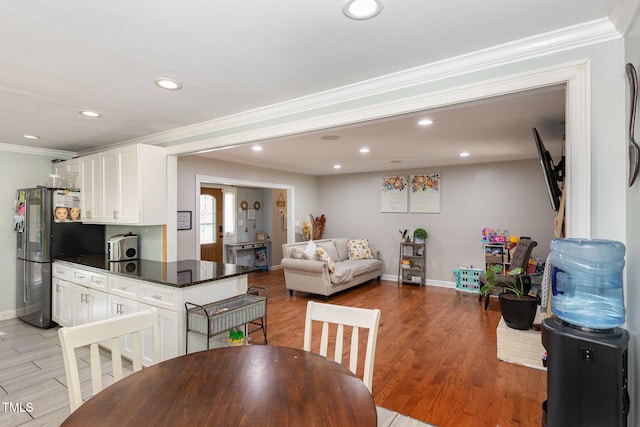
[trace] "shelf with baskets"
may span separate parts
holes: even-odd
[[[403,283],[407,283],[418,284],[420,287],[426,283],[426,243],[401,242],[400,246],[398,276],[398,286],[402,286]]]

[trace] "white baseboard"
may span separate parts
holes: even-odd
[[[451,288],[455,289],[456,285],[456,282],[445,281],[431,280],[427,279],[426,286],[435,286],[440,287]],[[399,279],[397,275],[387,274],[383,274],[381,277],[382,280],[393,281],[397,282]]]
[[[6,320],[13,319],[17,317],[16,310],[14,309],[15,310],[10,310],[2,312],[0,312],[0,321],[2,320]]]

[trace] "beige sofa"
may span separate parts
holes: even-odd
[[[326,300],[331,295],[376,278],[380,280],[382,273],[382,264],[372,250],[367,253],[373,258],[354,259],[362,256],[363,252],[357,251],[364,245],[368,249],[368,241],[364,239],[332,238],[313,241],[318,248],[322,248],[331,259],[327,261],[318,260],[316,255],[310,260],[310,250],[305,256],[305,251],[309,242],[302,242],[283,244],[283,258],[281,264],[284,271],[286,286],[291,296],[294,290],[324,296]],[[334,265],[334,271],[330,272],[331,260]]]

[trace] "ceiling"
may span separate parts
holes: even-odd
[[[252,0],[130,1],[88,2],[84,0],[25,0],[0,2],[0,33],[2,60],[0,71],[0,145],[84,153],[151,135],[203,123],[395,73],[524,38],[621,14],[628,0],[502,0],[468,1],[386,0],[385,10],[372,20],[354,21],[342,15],[342,0]],[[538,127],[546,143],[559,145],[564,134],[564,87],[555,87],[473,103],[262,143],[264,150],[257,154],[245,146],[205,154],[226,160],[316,175],[536,157],[530,127]],[[179,92],[160,89],[152,83],[157,76],[178,79],[184,86]],[[416,127],[415,120],[423,115],[435,120],[428,128]],[[77,112],[86,109],[102,113],[102,118],[85,118]],[[367,145],[372,152],[362,156],[356,149]],[[458,154],[463,149],[472,155],[460,160]],[[332,168],[334,162],[344,165],[339,172]],[[24,139],[25,134],[40,136],[37,140]],[[321,136],[340,136],[328,141]]]

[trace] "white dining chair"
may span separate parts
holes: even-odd
[[[368,309],[313,302],[309,300],[307,307],[304,336],[304,350],[311,351],[313,321],[322,322],[322,326],[319,355],[327,357],[329,343],[329,324],[336,324],[335,348],[333,360],[342,364],[344,331],[344,326],[352,327],[349,357],[349,368],[353,373],[357,374],[359,334],[359,328],[368,328],[368,335],[364,360],[363,381],[371,393],[375,353],[380,316],[380,309]]]
[[[156,308],[117,317],[70,327],[63,327],[58,330],[63,355],[71,412],[75,411],[83,403],[75,349],[89,345],[90,351],[90,363],[93,395],[102,390],[102,371],[98,344],[108,340],[111,347],[112,373],[115,382],[123,378],[122,354],[120,338],[130,336],[131,340],[131,359],[134,372],[140,371],[142,367],[142,332],[150,330],[152,335],[153,363],[157,363],[160,359],[159,319]]]

